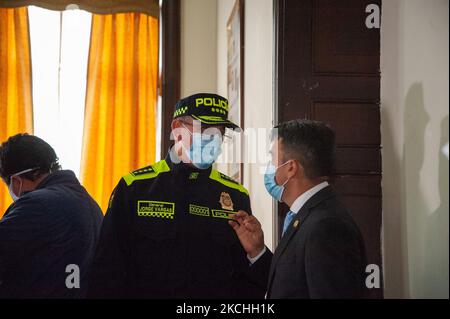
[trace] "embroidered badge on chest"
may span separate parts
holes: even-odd
[[[233,210],[233,203],[230,195],[226,192],[222,192],[220,196],[220,198],[219,202],[221,205],[222,209],[231,210]]]

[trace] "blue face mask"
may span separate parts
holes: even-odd
[[[278,185],[276,182],[275,178],[276,172],[279,168],[287,164],[290,161],[288,161],[283,164],[277,167],[276,167],[271,163],[268,164],[266,171],[264,175],[264,181],[267,192],[274,198],[280,202],[281,202],[282,197],[285,187],[285,186],[289,181],[289,179],[285,181],[282,185]]]
[[[218,135],[205,135],[198,133],[192,133],[188,130],[192,136],[192,142],[189,151],[188,156],[191,161],[193,165],[200,169],[206,169],[210,167],[218,158],[222,151],[222,138]]]

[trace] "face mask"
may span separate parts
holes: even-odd
[[[203,135],[199,133],[192,133],[185,127],[189,132],[192,136],[192,142],[189,151],[188,156],[193,165],[200,169],[206,169],[210,167],[217,159],[221,153],[222,149],[222,141],[219,135],[212,135],[212,137],[209,135]]]
[[[14,202],[18,200],[20,198],[13,192],[12,185],[12,179],[11,181],[8,188],[9,192],[10,195]],[[22,185],[22,183],[20,188],[21,190]]]
[[[283,164],[277,167],[276,167],[271,163],[268,164],[266,171],[264,175],[264,181],[267,192],[273,197],[280,202],[285,188],[285,186],[289,181],[289,179],[285,181],[282,185],[278,185],[276,182],[275,178],[276,172],[279,168],[290,162],[288,161]]]
[[[37,169],[39,168],[33,168],[31,169],[27,169],[11,175],[10,179],[10,183],[8,188],[10,196],[11,196],[14,202],[18,200],[20,197],[22,186],[22,180],[20,180],[19,196],[18,194],[18,196],[14,193],[13,188],[12,178],[32,171]]]

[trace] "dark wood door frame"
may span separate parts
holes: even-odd
[[[159,94],[161,97],[161,121],[160,125],[161,143],[161,157],[164,158],[172,142],[170,139],[171,126],[171,121],[173,116],[174,106],[180,97],[180,32],[180,0],[161,0],[160,32],[161,38],[160,53],[161,63],[159,82]]]
[[[275,78],[274,85],[274,124],[297,118],[321,120],[331,125],[336,130],[337,154],[336,172],[332,181],[342,201],[352,213],[364,236],[369,264],[376,264],[382,269],[381,246],[381,157],[380,112],[379,30],[365,28],[366,4],[373,3],[381,6],[381,0],[274,0],[274,36],[275,40],[274,65]],[[276,204],[274,222],[274,247],[278,242],[285,215],[289,208],[284,204]],[[384,295],[382,289],[371,289],[370,298],[380,298]]]

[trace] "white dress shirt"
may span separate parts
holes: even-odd
[[[313,187],[299,196],[293,203],[290,208],[290,211],[294,213],[295,214],[297,214],[308,200],[321,190],[328,186],[330,184],[329,183],[325,181]]]

